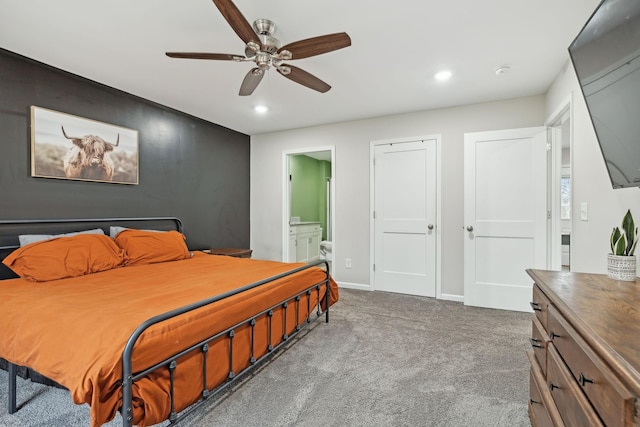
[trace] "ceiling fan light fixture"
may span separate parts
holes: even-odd
[[[256,64],[259,68],[263,70],[267,70],[270,68],[271,64],[271,56],[265,53],[262,53],[262,52],[257,55],[255,60]]]

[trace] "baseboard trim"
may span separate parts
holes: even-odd
[[[364,290],[369,291],[373,291],[372,287],[369,285],[362,284],[337,281],[339,287],[350,289]],[[464,295],[446,294],[441,294],[437,299],[457,302],[464,303]]]
[[[339,281],[338,283],[339,287],[347,288],[350,289],[354,289],[371,291],[372,289],[370,285],[368,285],[353,283]]]
[[[450,294],[441,294],[439,298],[438,299],[451,301],[464,303],[464,296],[460,295]]]

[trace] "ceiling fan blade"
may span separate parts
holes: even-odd
[[[338,33],[310,38],[287,44],[278,50],[278,52],[285,50],[287,50],[292,53],[292,59],[300,59],[326,53],[343,48],[347,47],[351,45],[351,40],[347,33],[343,32],[342,33]]]
[[[166,56],[173,58],[195,59],[216,60],[224,60],[241,61],[247,58],[243,57],[244,56],[230,54],[212,53],[185,52],[166,52]]]
[[[240,11],[231,0],[212,0],[225,19],[236,33],[246,44],[252,41],[259,44],[259,39],[252,27]]]
[[[295,82],[322,93],[324,93],[330,90],[331,86],[326,83],[318,78],[307,72],[297,67],[286,64],[283,64],[276,70],[285,77]],[[285,67],[290,68],[290,72],[287,75],[280,70]]]
[[[240,88],[239,95],[242,96],[247,96],[252,94],[264,76],[265,72],[261,69],[256,67],[250,70],[246,75],[244,79]]]

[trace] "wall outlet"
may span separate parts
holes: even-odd
[[[345,268],[350,269],[352,266],[351,261],[352,260],[348,258],[346,259],[345,260]]]

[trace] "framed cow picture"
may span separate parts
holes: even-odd
[[[31,176],[36,177],[53,178],[123,184],[138,184],[139,177],[138,166],[138,131],[35,106],[31,106]]]

